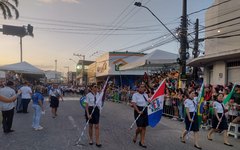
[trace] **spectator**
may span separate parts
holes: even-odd
[[[2,103],[1,107],[2,105],[2,115],[3,119],[2,122],[3,132],[6,133],[14,132],[15,131],[11,129],[12,127],[13,119],[14,115],[14,111],[15,103],[13,101],[10,103],[4,103],[0,102]],[[8,98],[14,97],[16,94],[15,90],[11,88],[15,85],[14,84],[12,81],[8,81],[5,87],[1,88],[0,91],[0,95],[4,96]]]
[[[26,81],[25,80],[23,87],[20,88],[21,93],[22,91],[22,95],[21,99],[22,97],[23,112],[24,113],[28,113],[28,105],[31,99],[32,91],[30,87],[29,88],[29,83]]]

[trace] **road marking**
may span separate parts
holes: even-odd
[[[68,118],[70,121],[73,127],[76,128],[77,126],[75,122],[75,121],[72,116],[68,116]]]

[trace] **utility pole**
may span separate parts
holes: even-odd
[[[57,60],[55,60],[55,80],[57,80]]]
[[[195,33],[195,35],[194,48],[192,53],[195,59],[196,58],[199,56],[199,38],[198,40],[199,36],[199,19],[196,19],[195,30],[196,35]],[[198,79],[198,73],[197,75],[198,69],[198,67],[194,67],[193,70],[193,79],[196,80]]]
[[[184,88],[186,83],[186,55],[188,46],[187,33],[187,0],[183,0],[183,7],[181,20],[181,24],[180,39],[180,79],[182,82],[182,88]]]
[[[78,58],[82,57],[82,83],[84,80],[84,67],[85,55],[77,54],[74,53],[73,55],[76,56],[80,57]],[[87,85],[87,80],[85,80],[85,84]]]

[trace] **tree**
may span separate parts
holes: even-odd
[[[12,0],[14,4],[10,3],[9,0],[0,0],[0,9],[1,9],[3,13],[4,19],[12,18],[13,17],[12,15],[12,11],[16,12],[15,13],[16,19],[20,18],[19,17],[19,13],[16,7],[18,7],[19,1],[17,0]]]

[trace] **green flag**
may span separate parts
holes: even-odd
[[[230,100],[234,92],[234,90],[236,85],[235,83],[231,91],[224,100],[223,103],[225,106],[227,102],[228,103]]]

